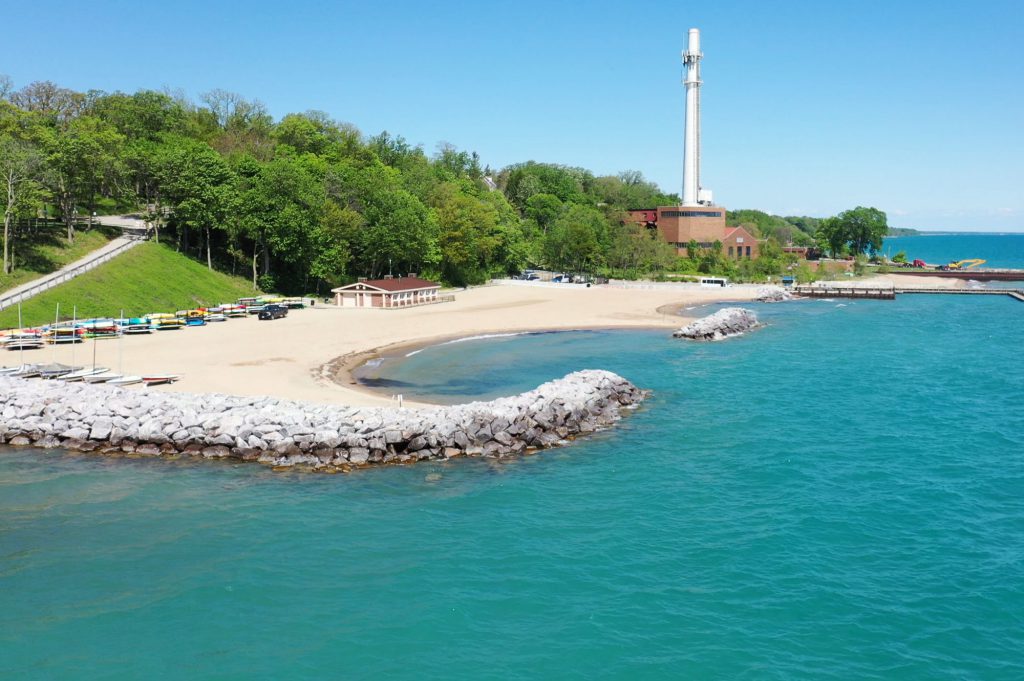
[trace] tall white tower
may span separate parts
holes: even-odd
[[[684,156],[682,206],[696,206],[711,202],[710,192],[702,190],[700,183],[700,87],[702,83],[700,76],[700,62],[703,56],[700,50],[700,30],[692,27],[688,32],[688,45],[682,56],[685,72],[683,82],[686,94],[685,122],[684,127]]]

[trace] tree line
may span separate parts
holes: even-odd
[[[493,171],[477,155],[443,143],[432,154],[389,131],[370,136],[319,111],[291,113],[275,121],[261,103],[221,89],[205,93],[197,103],[175,92],[76,92],[49,82],[35,82],[16,90],[7,77],[0,76],[0,170],[4,191],[4,273],[12,271],[17,255],[11,248],[32,236],[18,229],[24,218],[43,216],[60,219],[66,240],[74,242],[77,218],[97,212],[141,212],[156,239],[167,242],[209,266],[249,277],[255,288],[293,293],[320,292],[355,279],[413,272],[454,285],[474,284],[534,266],[577,272],[605,271],[627,277],[694,267],[707,271],[729,264],[712,250],[684,260],[653,231],[628,221],[626,209],[678,204],[679,195],[665,194],[636,170],[600,177],[585,169],[530,161]],[[738,219],[754,217],[751,231],[781,243],[803,238],[809,226],[784,218],[792,233],[746,210]]]

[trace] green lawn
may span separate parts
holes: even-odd
[[[40,229],[39,233],[31,237],[31,243],[15,243],[17,266],[9,276],[0,272],[0,293],[57,270],[70,263],[105,245],[121,234],[121,229],[97,227],[90,229],[76,232],[75,243],[69,246],[66,241],[64,229],[49,227]]]
[[[249,281],[207,269],[205,265],[195,261],[162,244],[145,242],[110,261],[68,282],[34,297],[22,304],[23,326],[33,326],[52,322],[59,302],[61,318],[70,318],[76,305],[78,318],[117,316],[123,308],[125,316],[138,316],[154,312],[170,312],[233,301],[240,297],[256,295]],[[18,311],[15,305],[0,312],[0,329],[18,326]]]

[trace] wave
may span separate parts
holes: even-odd
[[[481,334],[457,338],[432,345],[419,348],[411,351],[404,355],[404,357],[411,357],[431,347],[437,347],[470,341],[523,336],[542,335],[552,333],[561,333],[564,331],[558,330],[551,330],[547,331],[532,331],[510,332]]]
[[[439,345],[446,345],[455,344],[468,341],[477,340],[497,338],[511,337],[535,334],[536,332],[511,332],[507,333],[501,333],[483,334],[464,337],[444,342]]]

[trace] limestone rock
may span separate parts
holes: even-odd
[[[722,309],[710,315],[681,328],[673,333],[673,337],[705,341],[715,341],[744,333],[760,325],[754,312],[743,308],[731,307]]]
[[[268,398],[238,397],[217,394],[137,393],[102,385],[64,384],[0,376],[0,439],[15,445],[57,446],[112,455],[176,456],[180,453],[207,458],[231,457],[278,467],[299,466],[328,471],[381,463],[409,464],[424,460],[443,460],[461,456],[507,457],[532,448],[558,445],[578,434],[606,428],[645,399],[646,393],[618,375],[603,371],[578,371],[519,395],[460,405],[416,409],[336,407]]]
[[[781,302],[795,299],[790,291],[784,288],[776,286],[766,286],[758,288],[755,299],[758,302]]]

